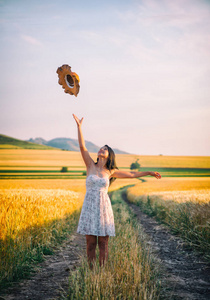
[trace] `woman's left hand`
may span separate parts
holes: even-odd
[[[160,173],[156,172],[150,172],[150,175],[156,177],[157,179],[161,179],[161,177]]]

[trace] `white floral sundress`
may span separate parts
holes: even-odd
[[[82,235],[109,236],[115,236],[115,232],[114,217],[110,199],[108,195],[109,178],[102,178],[94,174],[92,174],[86,177],[86,193],[81,213],[78,226],[77,232]]]

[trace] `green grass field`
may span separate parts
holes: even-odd
[[[77,171],[79,170],[71,170],[67,172],[63,173],[58,170],[6,170],[0,170],[0,179],[77,179],[82,179],[86,177],[85,173],[85,170]],[[186,169],[176,168],[178,169],[172,168],[160,168],[162,169],[157,168],[156,170],[160,173],[162,177],[210,177],[210,169],[202,169],[190,168]],[[139,171],[150,171],[150,169],[148,168],[143,168]],[[152,167],[151,170],[152,172]]]
[[[16,169],[12,170],[4,169],[0,171],[0,179],[56,179],[68,179],[85,178],[85,169],[80,171],[76,170],[70,170],[64,173],[59,170],[18,170]],[[156,168],[155,171],[159,172],[162,177],[210,177],[210,169],[194,168]],[[142,168],[139,170],[143,172],[146,171],[153,171],[155,168]],[[129,169],[123,168],[119,169],[125,169],[129,172]]]

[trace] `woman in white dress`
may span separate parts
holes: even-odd
[[[108,194],[108,188],[111,182],[117,178],[135,178],[150,175],[160,179],[161,175],[157,172],[127,172],[118,170],[116,164],[114,151],[107,145],[106,145],[99,149],[98,156],[96,164],[90,156],[85,144],[81,127],[83,121],[83,117],[80,121],[73,113],[73,116],[77,124],[78,130],[78,139],[81,153],[87,169],[86,188],[86,193],[79,221],[77,232],[86,236],[88,261],[91,269],[96,258],[95,252],[97,244],[97,238],[98,236],[99,256],[100,267],[108,258],[108,242],[109,236],[115,236],[114,218],[111,203]]]

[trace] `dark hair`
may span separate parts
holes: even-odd
[[[113,169],[118,169],[117,164],[116,166],[115,154],[111,147],[110,147],[107,145],[104,146],[108,148],[109,157],[108,155],[107,161],[105,166],[110,172]],[[113,177],[109,180],[110,182],[110,186],[112,182],[116,180],[117,179]],[[99,159],[100,158],[97,158],[97,162],[94,164],[97,164]]]

